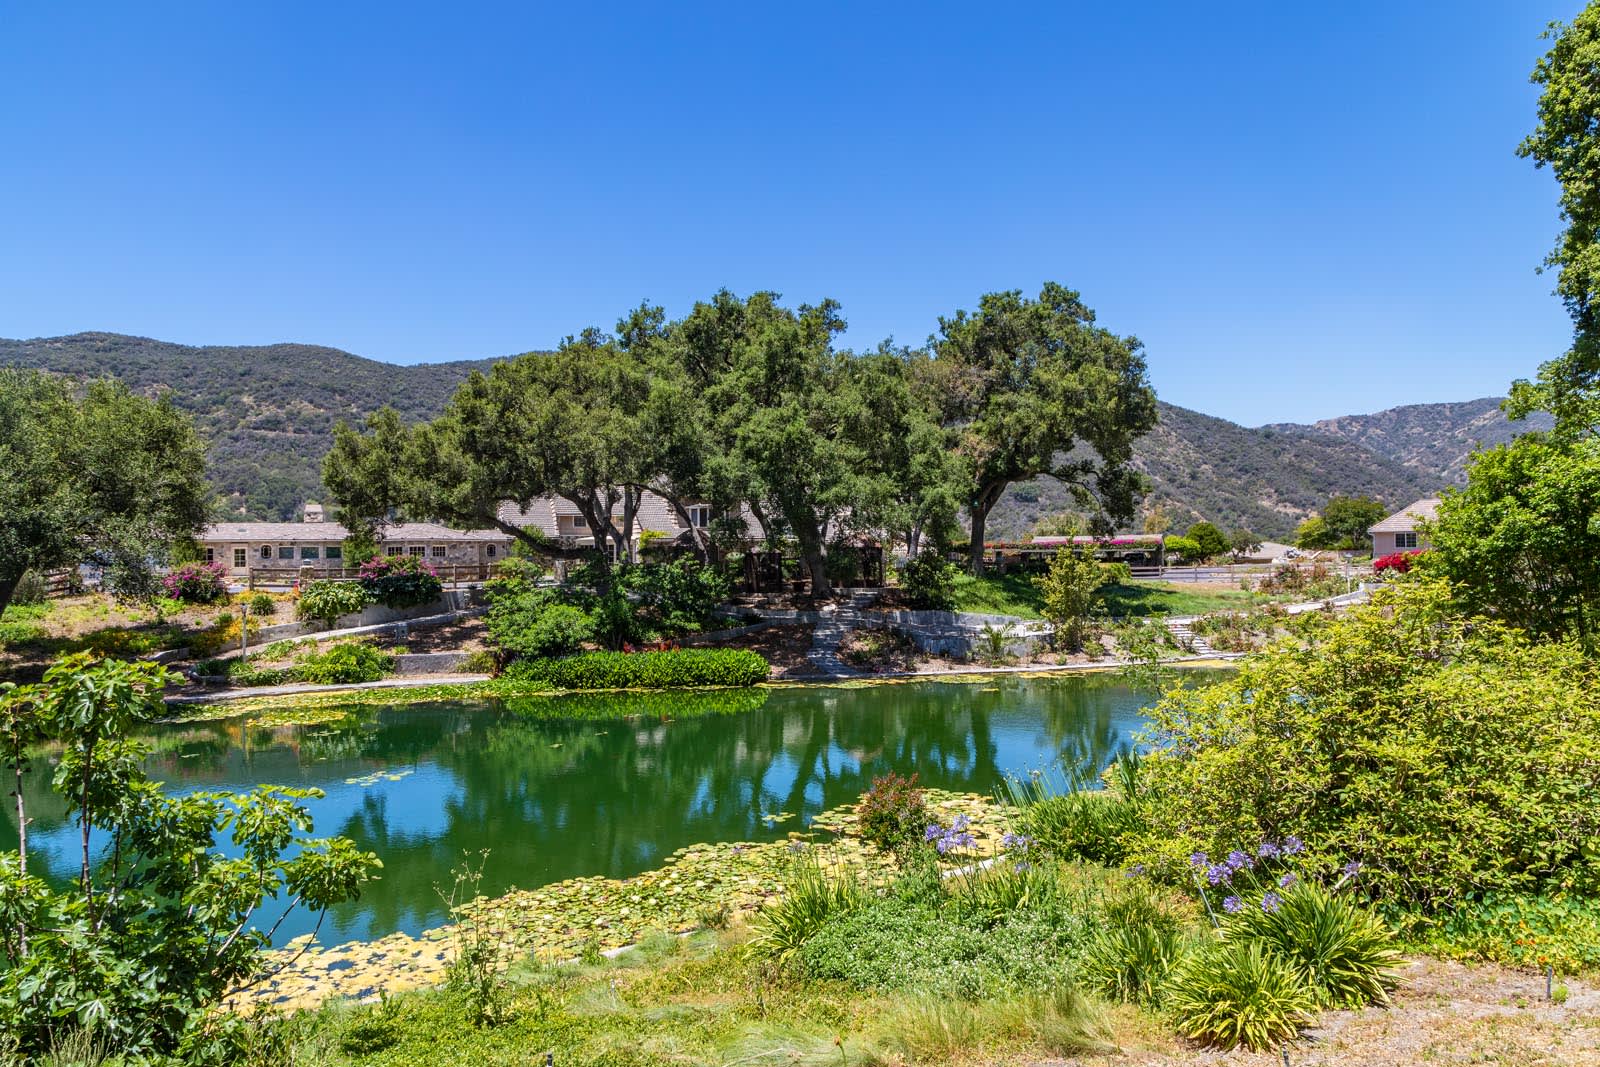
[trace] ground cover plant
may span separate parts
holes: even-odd
[[[1188,616],[1217,611],[1249,610],[1275,599],[1294,599],[1281,596],[1265,596],[1249,591],[1198,584],[1134,579],[1103,584],[1098,591],[1107,615],[1114,617],[1171,615]],[[955,580],[952,594],[955,610],[991,614],[1002,614],[1031,619],[1042,619],[1042,597],[1028,573],[1015,571],[1004,574],[962,575]],[[1339,592],[1345,591],[1341,580]]]

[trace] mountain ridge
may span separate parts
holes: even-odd
[[[0,339],[0,365],[36,368],[80,378],[114,375],[142,393],[171,389],[176,404],[194,416],[210,447],[211,475],[233,515],[286,520],[304,500],[323,496],[319,468],[337,419],[359,420],[387,402],[409,420],[437,415],[461,380],[505,357],[401,365],[374,360],[327,346],[293,343],[243,346],[185,345],[115,333],[89,332],[53,338]],[[1152,483],[1145,509],[1160,504],[1180,527],[1203,517],[1226,528],[1245,526],[1266,537],[1284,538],[1333,493],[1371,494],[1394,508],[1462,481],[1466,457],[1475,443],[1499,444],[1525,429],[1543,429],[1547,419],[1513,427],[1498,410],[1498,397],[1466,401],[1406,405],[1366,415],[1347,415],[1307,424],[1277,423],[1251,428],[1162,401],[1159,425],[1136,446],[1134,464]],[[1037,519],[1074,506],[1064,486],[1045,476],[1012,486],[990,519],[990,537],[1021,537]]]

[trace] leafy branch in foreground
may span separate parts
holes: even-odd
[[[264,980],[260,954],[289,913],[300,907],[321,916],[330,906],[355,898],[381,862],[343,838],[306,839],[313,823],[302,801],[321,797],[320,790],[263,786],[244,794],[205,792],[170,798],[141,769],[149,748],[127,736],[131,729],[160,715],[166,675],[159,665],[101,660],[86,654],[66,657],[46,673],[41,685],[9,688],[0,694],[0,745],[18,780],[19,848],[0,857],[0,1030],[15,1036],[23,1052],[44,1052],[73,1030],[84,1030],[126,1053],[180,1054],[189,1059],[227,1058],[227,1042],[240,1023],[213,1017],[210,1011],[222,998]],[[29,871],[21,780],[30,770],[26,757],[40,738],[62,746],[51,784],[77,818],[76,881],[59,888]],[[270,903],[282,902],[276,918],[260,913]]]

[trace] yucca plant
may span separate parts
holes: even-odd
[[[751,955],[784,964],[791,962],[805,943],[831,918],[857,909],[867,901],[867,895],[859,883],[846,870],[834,875],[824,868],[814,849],[804,847],[794,856],[784,894],[775,902],[763,908],[754,924],[754,936],[747,947]]]
[[[1369,1004],[1386,1004],[1397,981],[1395,970],[1401,958],[1393,946],[1393,936],[1380,919],[1365,908],[1314,883],[1301,881],[1278,893],[1268,893],[1260,906],[1248,906],[1229,916],[1222,927],[1227,940],[1254,940],[1287,961],[1301,976],[1316,1005],[1323,1008],[1354,1008]]]
[[[1314,1001],[1300,975],[1287,960],[1253,940],[1217,941],[1185,961],[1171,976],[1167,1004],[1177,1030],[1186,1037],[1226,1049],[1242,1046],[1254,1050],[1266,1049],[1294,1037],[1300,1028],[1309,1022]]]

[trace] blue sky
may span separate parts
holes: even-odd
[[[1546,21],[1575,14],[1578,1],[1304,4],[774,5],[24,4],[0,0],[0,203],[0,336],[31,337],[104,329],[190,343],[320,342],[393,363],[470,358],[541,348],[649,298],[677,315],[718,288],[777,290],[795,304],[830,296],[843,302],[851,346],[923,341],[944,315],[988,292],[1058,280],[1080,290],[1107,327],[1142,338],[1162,398],[1253,425],[1494,394],[1566,346],[1567,321],[1536,268],[1557,234],[1555,182],[1513,153],[1534,120],[1535,90],[1527,81]]]

